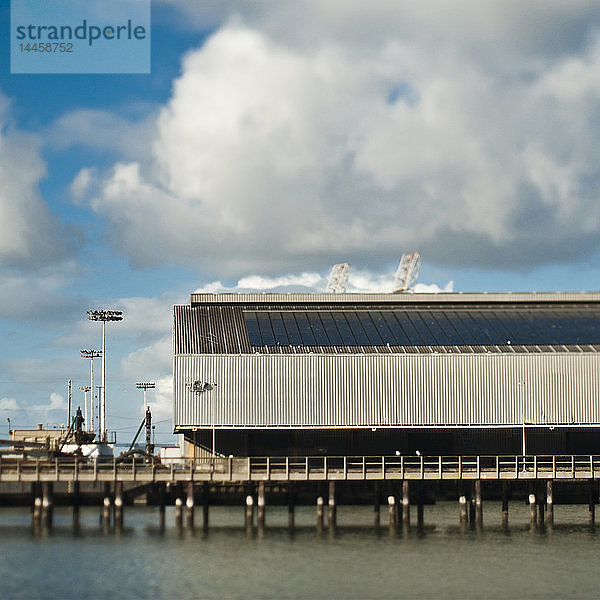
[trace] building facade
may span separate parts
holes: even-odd
[[[240,455],[385,454],[420,452],[430,454],[594,452],[600,448],[600,293],[438,294],[192,294],[190,305],[174,307],[174,425],[196,452]]]

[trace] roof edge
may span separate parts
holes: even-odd
[[[195,292],[190,295],[190,305],[215,304],[261,304],[274,303],[278,304],[293,303],[311,304],[336,303],[342,304],[347,303],[410,304],[425,303],[429,304],[464,303],[489,303],[500,302],[529,303],[578,302],[583,303],[600,302],[600,292],[452,292],[430,293],[272,293],[199,293]]]

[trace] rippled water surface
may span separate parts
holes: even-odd
[[[511,504],[510,523],[506,530],[500,526],[500,505],[491,502],[484,505],[484,527],[480,530],[459,527],[457,505],[449,502],[425,508],[425,528],[392,535],[385,524],[386,513],[382,508],[382,527],[374,529],[371,507],[339,507],[337,531],[316,532],[313,508],[298,507],[294,533],[287,530],[287,509],[268,507],[266,531],[262,534],[245,532],[241,508],[211,507],[209,533],[175,529],[172,509],[168,509],[166,531],[159,531],[157,509],[127,508],[125,514],[125,530],[121,533],[105,533],[98,525],[98,509],[82,508],[80,533],[73,532],[70,510],[56,509],[52,533],[32,534],[27,509],[0,508],[0,599],[25,598],[107,599],[136,598],[166,599],[339,598],[595,598],[600,596],[600,529],[587,525],[587,506],[558,506],[555,510],[555,527],[551,530],[530,529],[527,508],[519,503]]]

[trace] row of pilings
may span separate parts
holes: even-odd
[[[209,507],[214,501],[215,484],[189,482],[181,484],[151,484],[151,504],[158,506],[158,525],[162,531],[166,525],[166,507],[173,504],[175,513],[175,526],[179,529],[200,527],[207,532],[209,525]],[[391,530],[409,528],[416,511],[416,525],[424,526],[424,506],[432,501],[431,495],[426,493],[423,482],[403,480],[386,490],[382,482],[373,482],[372,493],[375,528],[387,522]],[[553,480],[535,480],[529,483],[529,492],[526,496],[532,525],[553,526],[555,497]],[[99,524],[106,532],[123,529],[126,500],[122,482],[104,483],[100,499]],[[243,484],[243,504],[244,524],[247,531],[264,530],[266,524],[268,483],[261,481]],[[483,525],[484,503],[481,479],[470,482],[460,482],[458,489],[458,520],[460,524],[476,527]],[[320,482],[316,488],[315,517],[317,530],[337,527],[338,491],[336,481]],[[32,484],[32,525],[35,530],[52,528],[55,501],[53,482],[41,482]],[[82,500],[79,482],[72,482],[66,503],[73,507],[73,527],[79,527],[79,517]],[[578,482],[579,489],[588,484],[588,518],[590,525],[595,523],[595,506],[598,501],[597,481]],[[295,527],[295,511],[298,501],[295,484],[291,482],[286,485],[286,494],[289,528]],[[507,526],[509,519],[509,503],[512,499],[510,482],[502,481],[500,494],[502,504],[501,523]],[[196,523],[197,515],[201,510],[201,523]]]

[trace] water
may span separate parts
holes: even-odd
[[[391,535],[385,525],[376,531],[371,507],[339,507],[337,533],[316,533],[313,508],[297,507],[295,532],[287,530],[287,508],[268,507],[265,535],[246,535],[241,508],[211,507],[209,532],[176,531],[172,509],[167,510],[167,529],[160,533],[156,508],[126,508],[124,532],[104,534],[98,524],[98,508],[82,508],[80,534],[73,533],[70,509],[56,509],[53,533],[32,535],[27,509],[0,508],[0,598],[10,600],[14,598],[107,599],[235,599],[272,598],[276,599],[477,598],[591,598],[600,596],[600,573],[597,569],[600,533],[586,524],[588,506],[559,506],[555,508],[555,527],[550,531],[530,530],[528,507],[518,502],[511,503],[509,529],[500,527],[500,505],[490,502],[484,504],[484,528],[479,531],[459,527],[457,503],[442,503],[425,509],[425,528],[419,532],[415,526],[406,534]],[[388,513],[382,508],[382,525]]]

